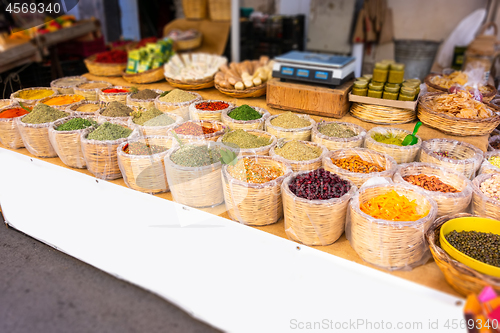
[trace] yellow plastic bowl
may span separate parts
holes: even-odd
[[[441,248],[453,258],[458,261],[479,272],[496,277],[500,277],[500,267],[497,267],[486,264],[470,257],[457,250],[446,240],[445,236],[454,230],[458,232],[463,231],[474,231],[487,233],[500,234],[500,221],[488,218],[474,217],[462,217],[460,218],[452,219],[443,224],[440,231],[440,240]]]

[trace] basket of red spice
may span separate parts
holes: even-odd
[[[114,87],[101,89],[98,93],[98,98],[101,103],[109,103],[115,101],[125,104],[127,103],[127,96],[131,94],[131,91],[129,87],[115,86]]]
[[[221,123],[216,121],[200,120],[191,120],[186,122],[176,125],[173,129],[180,139],[184,139],[189,141],[198,140],[211,141],[215,141],[225,133],[227,129],[225,125]]]
[[[101,76],[121,76],[125,70],[127,65],[128,57],[127,52],[120,50],[113,50],[111,51],[103,52],[85,59],[84,62],[87,68],[91,74]]]
[[[16,122],[16,118],[21,117],[29,113],[29,112],[21,107],[17,103],[6,106],[0,109],[0,142],[7,147],[12,149],[16,149],[24,147],[24,144]]]
[[[227,102],[219,100],[208,100],[192,103],[189,107],[189,115],[192,120],[210,120],[221,121],[221,115],[222,113],[235,107],[234,104]]]

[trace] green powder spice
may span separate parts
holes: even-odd
[[[270,123],[274,126],[283,128],[287,129],[291,129],[302,128],[307,127],[311,125],[310,121],[297,116],[291,112],[286,112],[271,120]]]
[[[228,146],[236,148],[245,149],[257,148],[269,145],[272,141],[268,138],[258,136],[247,132],[241,129],[239,129],[228,133],[224,135],[222,142]]]
[[[74,118],[70,120],[61,125],[56,128],[57,131],[71,131],[84,129],[91,126],[97,126],[97,124],[95,121],[82,118]]]
[[[132,130],[119,125],[114,124],[107,122],[105,122],[87,136],[88,140],[111,141],[116,140],[128,137],[132,132]]]
[[[310,146],[296,140],[292,140],[283,145],[281,148],[275,148],[275,153],[280,156],[284,157],[285,159],[297,161],[306,161],[318,158],[321,154],[323,150],[319,147]]]
[[[154,108],[154,107],[146,111],[137,111],[132,113],[134,123],[139,125],[146,126],[167,126],[172,124],[176,121],[173,118],[157,109],[158,108]]]
[[[134,110],[121,103],[116,101],[112,101],[114,102],[109,103],[106,108],[102,111],[101,115],[103,116],[110,117],[128,117],[133,111]]]
[[[191,101],[197,98],[196,97],[196,96],[191,93],[182,90],[176,89],[175,89],[171,91],[166,95],[160,98],[159,100],[163,102],[174,103],[179,103]]]
[[[236,120],[240,120],[245,121],[254,120],[262,118],[262,116],[259,112],[247,105],[243,105],[234,109],[230,112],[228,114],[229,117]]]
[[[218,149],[210,148],[206,146],[184,145],[172,154],[170,158],[176,164],[181,166],[190,167],[201,167],[210,165],[219,162],[221,157],[220,153]]]
[[[131,95],[130,97],[134,99],[146,100],[151,99],[155,99],[155,98],[160,95],[156,92],[150,89],[145,89]]]
[[[348,138],[353,137],[357,135],[354,131],[345,126],[335,123],[330,123],[318,126],[318,130],[320,133],[329,137],[342,138]]]
[[[33,124],[39,124],[52,122],[65,117],[69,116],[69,114],[65,112],[56,109],[44,104],[37,104],[29,114],[22,118],[22,123]]]
[[[379,133],[375,133],[372,137],[374,140],[380,143],[402,146],[403,138],[392,133],[384,134]]]

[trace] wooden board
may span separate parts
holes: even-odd
[[[354,80],[345,83],[334,89],[323,86],[297,83],[283,82],[278,79],[273,79],[268,82],[267,91],[267,104],[274,108],[289,110],[316,115],[337,118],[341,118],[348,112],[350,105],[348,94],[352,87]]]

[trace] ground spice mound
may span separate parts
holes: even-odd
[[[196,99],[196,96],[193,94],[182,90],[176,89],[174,89],[164,96],[159,99],[160,101],[170,103],[179,103],[191,101]]]
[[[311,126],[311,122],[296,115],[291,112],[286,112],[273,119],[270,121],[271,125],[287,129],[291,129],[302,128]]]
[[[283,175],[284,171],[280,168],[272,166],[268,166],[260,164],[256,160],[248,158],[243,158],[237,162],[234,166],[229,165],[227,170],[232,177],[241,181],[249,183],[255,183],[260,184],[268,182],[273,180]]]
[[[134,99],[146,100],[150,99],[154,99],[158,96],[161,95],[156,92],[150,89],[145,89],[131,95],[130,97]]]
[[[71,131],[84,129],[91,126],[97,126],[97,124],[95,121],[82,118],[74,118],[60,125],[55,129],[58,131]]]
[[[139,125],[146,126],[167,126],[172,124],[176,121],[169,116],[170,115],[165,114],[161,111],[153,107],[146,111],[140,110],[132,113],[133,119],[132,117],[134,123]]]
[[[134,110],[121,103],[116,101],[114,101],[110,103],[107,106],[101,113],[102,116],[111,117],[126,117],[130,116],[133,111]]]
[[[201,136],[215,133],[218,130],[215,128],[208,127],[192,122],[187,122],[183,123],[174,130],[176,134],[186,135],[193,136]]]
[[[308,145],[296,140],[292,140],[283,145],[283,147],[279,148],[275,148],[274,152],[278,155],[284,157],[285,159],[297,161],[306,161],[318,158],[321,154],[323,150],[319,147],[313,146]]]
[[[249,149],[263,147],[269,145],[271,142],[271,140],[265,137],[262,137],[252,134],[241,129],[240,129],[227,133],[221,141],[228,146],[243,149]]]
[[[334,123],[329,123],[318,126],[318,131],[322,134],[330,137],[341,138],[348,138],[353,137],[357,135],[354,131],[347,127],[340,124]]]
[[[39,124],[52,122],[65,117],[69,116],[69,114],[65,112],[56,109],[44,104],[39,104],[34,107],[32,111],[21,119],[22,123],[33,124]]]
[[[168,149],[167,147],[159,146],[160,145],[149,144],[144,142],[136,141],[137,142],[128,143],[128,144],[124,146],[123,151],[128,154],[133,155],[151,155],[161,153],[167,151]]]
[[[100,89],[105,88],[109,86],[109,84],[105,82],[86,82],[88,83],[84,83],[77,86],[78,89]]]
[[[221,157],[220,153],[218,149],[210,148],[208,146],[184,145],[172,154],[170,158],[172,162],[178,165],[186,167],[201,167],[210,165],[216,163],[220,161]]]
[[[257,111],[249,106],[245,104],[234,109],[229,113],[228,114],[229,117],[235,120],[248,121],[252,120],[256,120],[262,118],[262,114],[261,114]]]
[[[132,132],[132,130],[128,128],[116,124],[108,123],[110,122],[105,122],[87,136],[87,139],[91,140],[106,141],[112,141],[128,137]]]
[[[17,97],[23,99],[33,100],[40,99],[54,95],[56,93],[52,90],[48,89],[31,89],[29,90],[20,91]]]
[[[346,158],[336,159],[331,159],[332,163],[338,167],[351,172],[362,173],[382,172],[386,170],[385,168],[377,164],[366,161],[362,159],[357,155]]]
[[[364,203],[360,204],[361,211],[377,219],[380,219],[394,221],[415,221],[420,219],[427,215],[429,211],[424,214],[419,214],[417,208],[418,206],[416,200],[409,200],[405,195],[399,195],[396,191],[392,190],[385,194],[379,195],[370,199]]]

